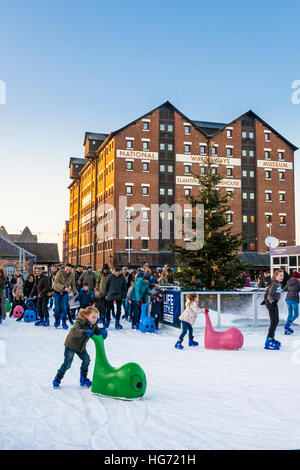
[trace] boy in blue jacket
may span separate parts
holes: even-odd
[[[79,294],[75,297],[74,301],[79,301],[80,305],[80,308],[83,309],[87,308],[87,307],[92,305],[93,292],[91,291],[89,291],[89,285],[86,283],[84,283],[82,288],[80,290]]]

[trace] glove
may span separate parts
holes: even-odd
[[[93,335],[94,337],[94,333],[93,330],[89,329],[87,329],[86,331],[85,329],[85,333],[90,339]]]
[[[265,300],[263,300],[260,305],[265,305]]]
[[[106,339],[108,335],[107,329],[105,328],[101,328],[98,333],[95,333],[97,336],[102,335],[104,339]]]
[[[141,307],[142,305],[142,301],[138,301],[138,306]]]

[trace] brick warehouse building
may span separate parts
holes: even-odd
[[[72,181],[70,185],[70,211],[69,230],[64,233],[69,239],[69,261],[73,264],[91,264],[98,269],[106,262],[113,266],[126,264],[137,265],[146,260],[153,266],[160,266],[167,262],[173,266],[174,260],[166,245],[174,241],[174,217],[169,213],[171,227],[170,240],[154,239],[150,236],[152,226],[158,223],[161,230],[163,214],[149,216],[151,204],[187,204],[185,196],[197,190],[197,183],[193,177],[193,173],[205,172],[205,159],[210,148],[215,171],[225,177],[220,183],[220,190],[229,192],[232,197],[228,220],[234,232],[241,232],[247,239],[242,248],[245,253],[266,253],[265,238],[270,234],[269,224],[272,223],[272,235],[278,238],[281,246],[295,244],[294,169],[294,152],[298,149],[253,112],[249,111],[229,123],[215,123],[191,120],[170,103],[166,102],[115,132],[109,134],[86,133],[84,142],[85,158],[71,158],[69,166]],[[148,233],[137,240],[131,240],[130,229],[135,217],[124,219],[120,226],[125,233],[121,239],[118,232],[119,220],[119,196],[127,196],[127,207],[136,204],[142,204],[142,226],[148,228]],[[117,236],[113,238],[111,230],[115,223],[117,228]],[[108,222],[106,229],[102,223],[104,214]],[[175,240],[177,245],[185,242]]]

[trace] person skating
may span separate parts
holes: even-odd
[[[111,318],[111,311],[114,312],[114,303],[116,303],[117,307],[115,327],[117,329],[121,329],[123,328],[120,322],[121,310],[122,302],[125,301],[126,295],[126,281],[124,277],[121,273],[119,268],[115,268],[112,273],[108,278],[106,282],[104,294],[107,300],[106,319],[105,327],[109,327],[110,322]]]
[[[37,310],[39,318],[36,322],[34,326],[42,326],[49,327],[49,317],[48,304],[49,298],[48,293],[50,289],[50,285],[48,276],[44,273],[39,266],[36,270],[36,276],[34,285],[32,290],[30,294],[30,298],[36,297]]]
[[[102,294],[99,287],[96,287],[94,291],[94,295],[92,298],[92,305],[96,307],[99,313],[99,315],[98,324],[101,320],[104,326],[105,322],[106,304],[104,294]]]
[[[137,279],[129,295],[129,298],[131,302],[132,312],[132,329],[139,329],[139,325],[141,314],[141,309],[144,296],[150,296],[151,292],[149,288],[150,276],[149,274],[144,274],[144,276]]]
[[[175,349],[184,349],[182,343],[187,332],[189,332],[189,346],[197,346],[200,344],[194,340],[193,331],[193,326],[195,322],[196,318],[198,314],[202,313],[202,311],[198,305],[198,294],[187,294],[186,299],[185,309],[179,318],[181,320],[182,332],[178,340],[175,345]]]
[[[279,320],[278,303],[280,299],[282,289],[281,285],[284,275],[283,270],[279,269],[274,272],[271,282],[267,288],[265,292],[264,298],[265,304],[269,312],[270,320],[270,325],[267,338],[265,344],[265,349],[277,350],[280,349],[281,343],[274,338],[275,333]]]
[[[86,271],[83,272],[79,279],[79,284],[81,283],[82,287],[85,283],[87,283],[89,287],[89,291],[94,291],[94,290],[96,286],[96,278],[95,274],[92,269],[92,265],[88,264],[87,267]]]
[[[68,314],[68,310],[69,292],[73,292],[76,297],[77,293],[75,283],[75,275],[71,272],[72,268],[71,264],[67,263],[64,268],[59,271],[56,275],[54,281],[53,286],[55,305],[55,322],[54,326],[57,328],[60,324],[60,317],[62,317],[62,325],[64,329],[68,329],[66,321]]]
[[[79,301],[81,310],[82,309],[84,309],[91,305],[93,296],[93,292],[89,290],[89,286],[88,283],[83,283],[83,287],[82,290],[81,288],[79,293],[73,300],[73,302],[78,301]]]
[[[4,299],[6,296],[4,287],[5,287],[6,278],[5,273],[3,269],[0,269],[0,323],[2,323],[2,318],[4,317],[5,311],[5,303]]]
[[[107,334],[107,329],[100,329],[97,325],[98,313],[96,307],[90,306],[85,309],[81,309],[76,319],[75,324],[71,329],[66,338],[64,345],[65,346],[64,361],[57,373],[57,374],[53,381],[53,387],[58,389],[67,370],[70,369],[75,353],[80,358],[82,362],[80,374],[80,385],[83,387],[91,387],[92,383],[88,378],[88,369],[90,362],[90,357],[86,350],[86,345],[89,339],[94,335],[102,335],[106,340]]]
[[[287,282],[284,288],[284,291],[287,291],[286,302],[288,306],[288,314],[287,321],[284,327],[285,333],[287,335],[293,334],[294,330],[291,327],[292,323],[298,318],[299,314],[299,303],[300,281],[300,274],[296,270],[292,275],[292,277]]]

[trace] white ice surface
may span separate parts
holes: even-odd
[[[148,382],[147,392],[142,400],[129,402],[97,397],[79,387],[79,359],[75,357],[72,367],[66,374],[60,390],[52,389],[52,381],[63,359],[65,331],[60,329],[37,327],[7,318],[0,327],[0,339],[6,343],[6,359],[4,365],[0,365],[0,449],[105,449],[109,450],[146,449],[293,449],[300,448],[300,408],[299,404],[300,386],[300,328],[296,327],[295,336],[284,336],[282,325],[278,329],[277,339],[282,341],[282,351],[267,351],[263,349],[267,328],[241,328],[245,338],[244,348],[240,351],[210,351],[203,348],[204,328],[195,328],[195,338],[201,342],[198,348],[185,347],[183,351],[175,350],[174,346],[179,330],[167,327],[156,334],[146,334],[130,330],[127,321],[122,332],[111,328],[106,343],[106,351],[111,364],[117,366],[133,361],[139,363],[145,370]],[[92,377],[95,354],[94,345],[90,340],[87,348],[92,360],[90,371]]]

